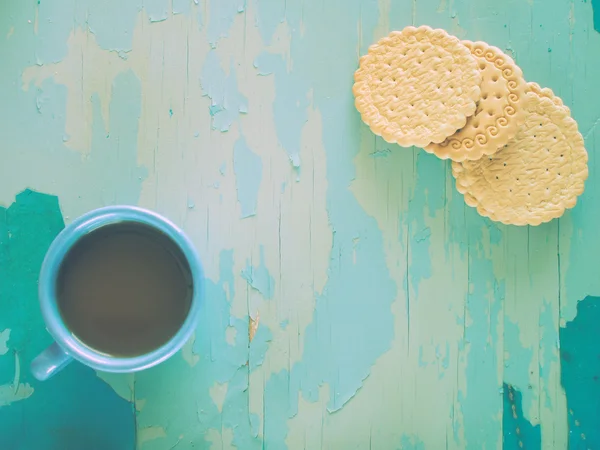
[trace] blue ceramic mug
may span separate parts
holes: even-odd
[[[179,228],[168,220],[153,212],[132,206],[115,206],[97,209],[81,216],[69,225],[55,238],[48,251],[43,262],[39,279],[39,298],[41,310],[47,329],[55,341],[31,362],[31,371],[37,380],[46,380],[70,363],[73,359],[99,371],[123,373],[137,371],[149,368],[166,360],[179,350],[191,336],[195,329],[199,317],[203,286],[203,272],[199,258],[191,242]],[[152,228],[170,239],[171,243],[179,249],[188,263],[193,284],[193,290],[189,311],[179,330],[169,341],[148,353],[132,357],[118,357],[105,354],[88,347],[75,337],[62,319],[57,303],[56,286],[60,267],[69,251],[81,238],[103,227],[124,222]]]

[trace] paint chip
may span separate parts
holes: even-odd
[[[211,51],[206,58],[202,71],[200,83],[202,88],[203,96],[207,96],[210,100],[209,111],[211,117],[212,129],[217,129],[223,132],[227,132],[235,121],[238,120],[239,114],[248,112],[248,100],[238,89],[236,69],[235,65],[231,63],[229,74],[226,74],[222,67],[218,54],[214,51]]]
[[[7,345],[8,341],[10,337],[11,330],[9,329],[5,329],[4,331],[0,332],[0,356],[5,355],[8,351],[9,349]]]
[[[244,278],[251,287],[261,293],[265,299],[269,300],[274,297],[275,283],[274,279],[269,272],[265,264],[264,248],[261,244],[260,251],[260,262],[258,266],[252,266],[248,261],[246,268],[242,270],[241,276]]]
[[[236,341],[237,331],[235,327],[231,324],[234,321],[230,320],[230,325],[226,328],[225,335],[227,344],[231,346],[234,346]]]
[[[228,389],[228,383],[221,384],[216,381],[209,390],[209,394],[212,400],[219,411],[222,412],[224,403]]]
[[[252,316],[249,316],[249,342],[251,343],[254,338],[257,329],[259,325],[260,316],[258,311],[256,312],[256,316],[255,320]]]
[[[187,341],[182,348],[182,355],[184,359],[190,367],[194,367],[200,360],[200,356],[194,352],[194,346],[196,339],[195,332]]]
[[[142,448],[145,443],[158,439],[167,437],[164,427],[154,426],[150,427],[142,428],[138,429],[137,437],[138,443],[139,448]]]
[[[262,179],[263,169],[262,159],[248,147],[244,138],[240,137],[234,145],[234,171],[236,179],[237,198],[241,209],[241,219],[254,216],[256,214],[258,199],[258,195]]]

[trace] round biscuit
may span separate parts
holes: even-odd
[[[541,97],[545,97],[550,99],[558,106],[564,107],[570,115],[570,109],[565,105],[560,97],[556,96],[550,88],[543,88],[538,84],[534,82],[529,82],[528,85],[529,90]]]
[[[410,26],[403,30],[393,32],[370,47],[367,54],[360,58],[359,67],[355,73],[353,90],[356,108],[361,114],[362,119],[374,133],[383,137],[386,141],[406,147],[415,146],[424,147],[432,142],[439,143],[465,125],[467,117],[474,113],[480,94],[481,74],[468,48],[463,45],[458,38],[449,35],[446,31],[423,26],[417,28]]]
[[[451,159],[455,161],[476,160],[485,155],[491,155],[508,142],[514,137],[525,118],[525,108],[527,85],[521,70],[510,57],[499,49],[484,42],[461,41],[470,50],[477,63],[482,75],[481,96],[474,115],[468,118],[464,127],[442,142],[437,144],[431,144],[424,149],[443,159]]]
[[[570,117],[567,108],[555,102],[551,90],[540,96],[532,89],[527,95],[527,117],[514,138],[495,154],[476,161],[452,162],[452,169],[458,191],[464,194],[466,204],[476,208],[480,215],[505,224],[522,225],[537,225],[562,216],[565,210],[574,207],[578,196],[582,194],[588,174],[588,158],[583,138],[579,132],[576,121]]]

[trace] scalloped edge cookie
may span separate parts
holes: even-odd
[[[539,96],[551,99],[557,106],[565,107],[569,115],[571,113],[569,108],[564,104],[561,98],[554,94],[554,92],[549,88],[542,88],[538,83],[534,82],[529,82],[528,85],[529,90],[533,92]]]
[[[474,114],[480,95],[481,75],[476,62],[467,47],[457,38],[440,29],[435,29],[425,26],[417,28],[410,26],[403,30],[393,32],[369,47],[368,53],[360,58],[359,68],[355,72],[353,90],[355,105],[363,120],[375,134],[382,136],[386,141],[406,147],[415,146],[422,147],[441,142],[465,125],[468,116]]]
[[[424,149],[428,152],[434,154],[442,159],[450,159],[454,161],[477,160],[483,156],[493,154],[497,151],[514,137],[525,119],[525,110],[528,87],[521,70],[511,57],[507,55],[498,48],[483,42],[461,41],[470,50],[482,73],[481,95],[475,114],[468,119],[464,127],[439,144],[431,144]]]
[[[577,123],[569,114],[569,110],[555,100],[553,92],[547,89],[542,95],[533,90],[528,93],[529,99],[527,108],[528,114],[525,122],[515,137],[497,153],[477,161],[452,162],[452,171],[458,191],[464,194],[466,204],[476,208],[480,215],[505,224],[520,225],[538,225],[562,216],[566,210],[575,207],[578,196],[584,192],[584,183],[588,176],[588,157],[583,138],[577,127]],[[549,124],[554,125],[551,132]]]

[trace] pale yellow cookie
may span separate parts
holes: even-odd
[[[465,201],[469,206],[476,207],[479,213],[495,221],[516,225],[536,225],[560,217],[566,209],[574,207],[578,196],[584,191],[584,183],[588,175],[587,156],[583,138],[579,132],[576,121],[570,117],[567,109],[554,101],[552,91],[540,96],[533,90],[527,93],[527,117],[517,134],[510,142],[495,154],[476,161],[452,162],[452,172],[456,180],[457,188],[465,197]]]
[[[505,54],[499,49],[484,42],[463,41],[464,45],[469,48],[482,73],[481,94],[475,114],[467,119],[466,125],[454,134],[439,144],[431,144],[424,149],[428,152],[433,153],[443,159],[451,159],[455,161],[476,160],[485,155],[490,155],[494,153],[514,137],[525,118],[525,108],[527,85],[521,70],[509,56]]]
[[[550,98],[556,105],[564,107],[570,115],[570,110],[563,102],[561,98],[555,95],[551,89],[547,88],[543,88],[538,84],[534,82],[528,82],[528,88],[539,96],[542,97]]]
[[[355,82],[353,89],[356,107],[361,114],[363,120],[375,134],[382,136],[385,140],[406,147],[415,146],[424,147],[432,142],[439,143],[465,125],[467,117],[474,113],[480,94],[481,75],[477,65],[468,48],[463,45],[458,38],[451,36],[445,31],[424,26],[417,28],[410,26],[401,31],[393,32],[370,47],[367,54],[360,58],[360,65],[354,76]]]

